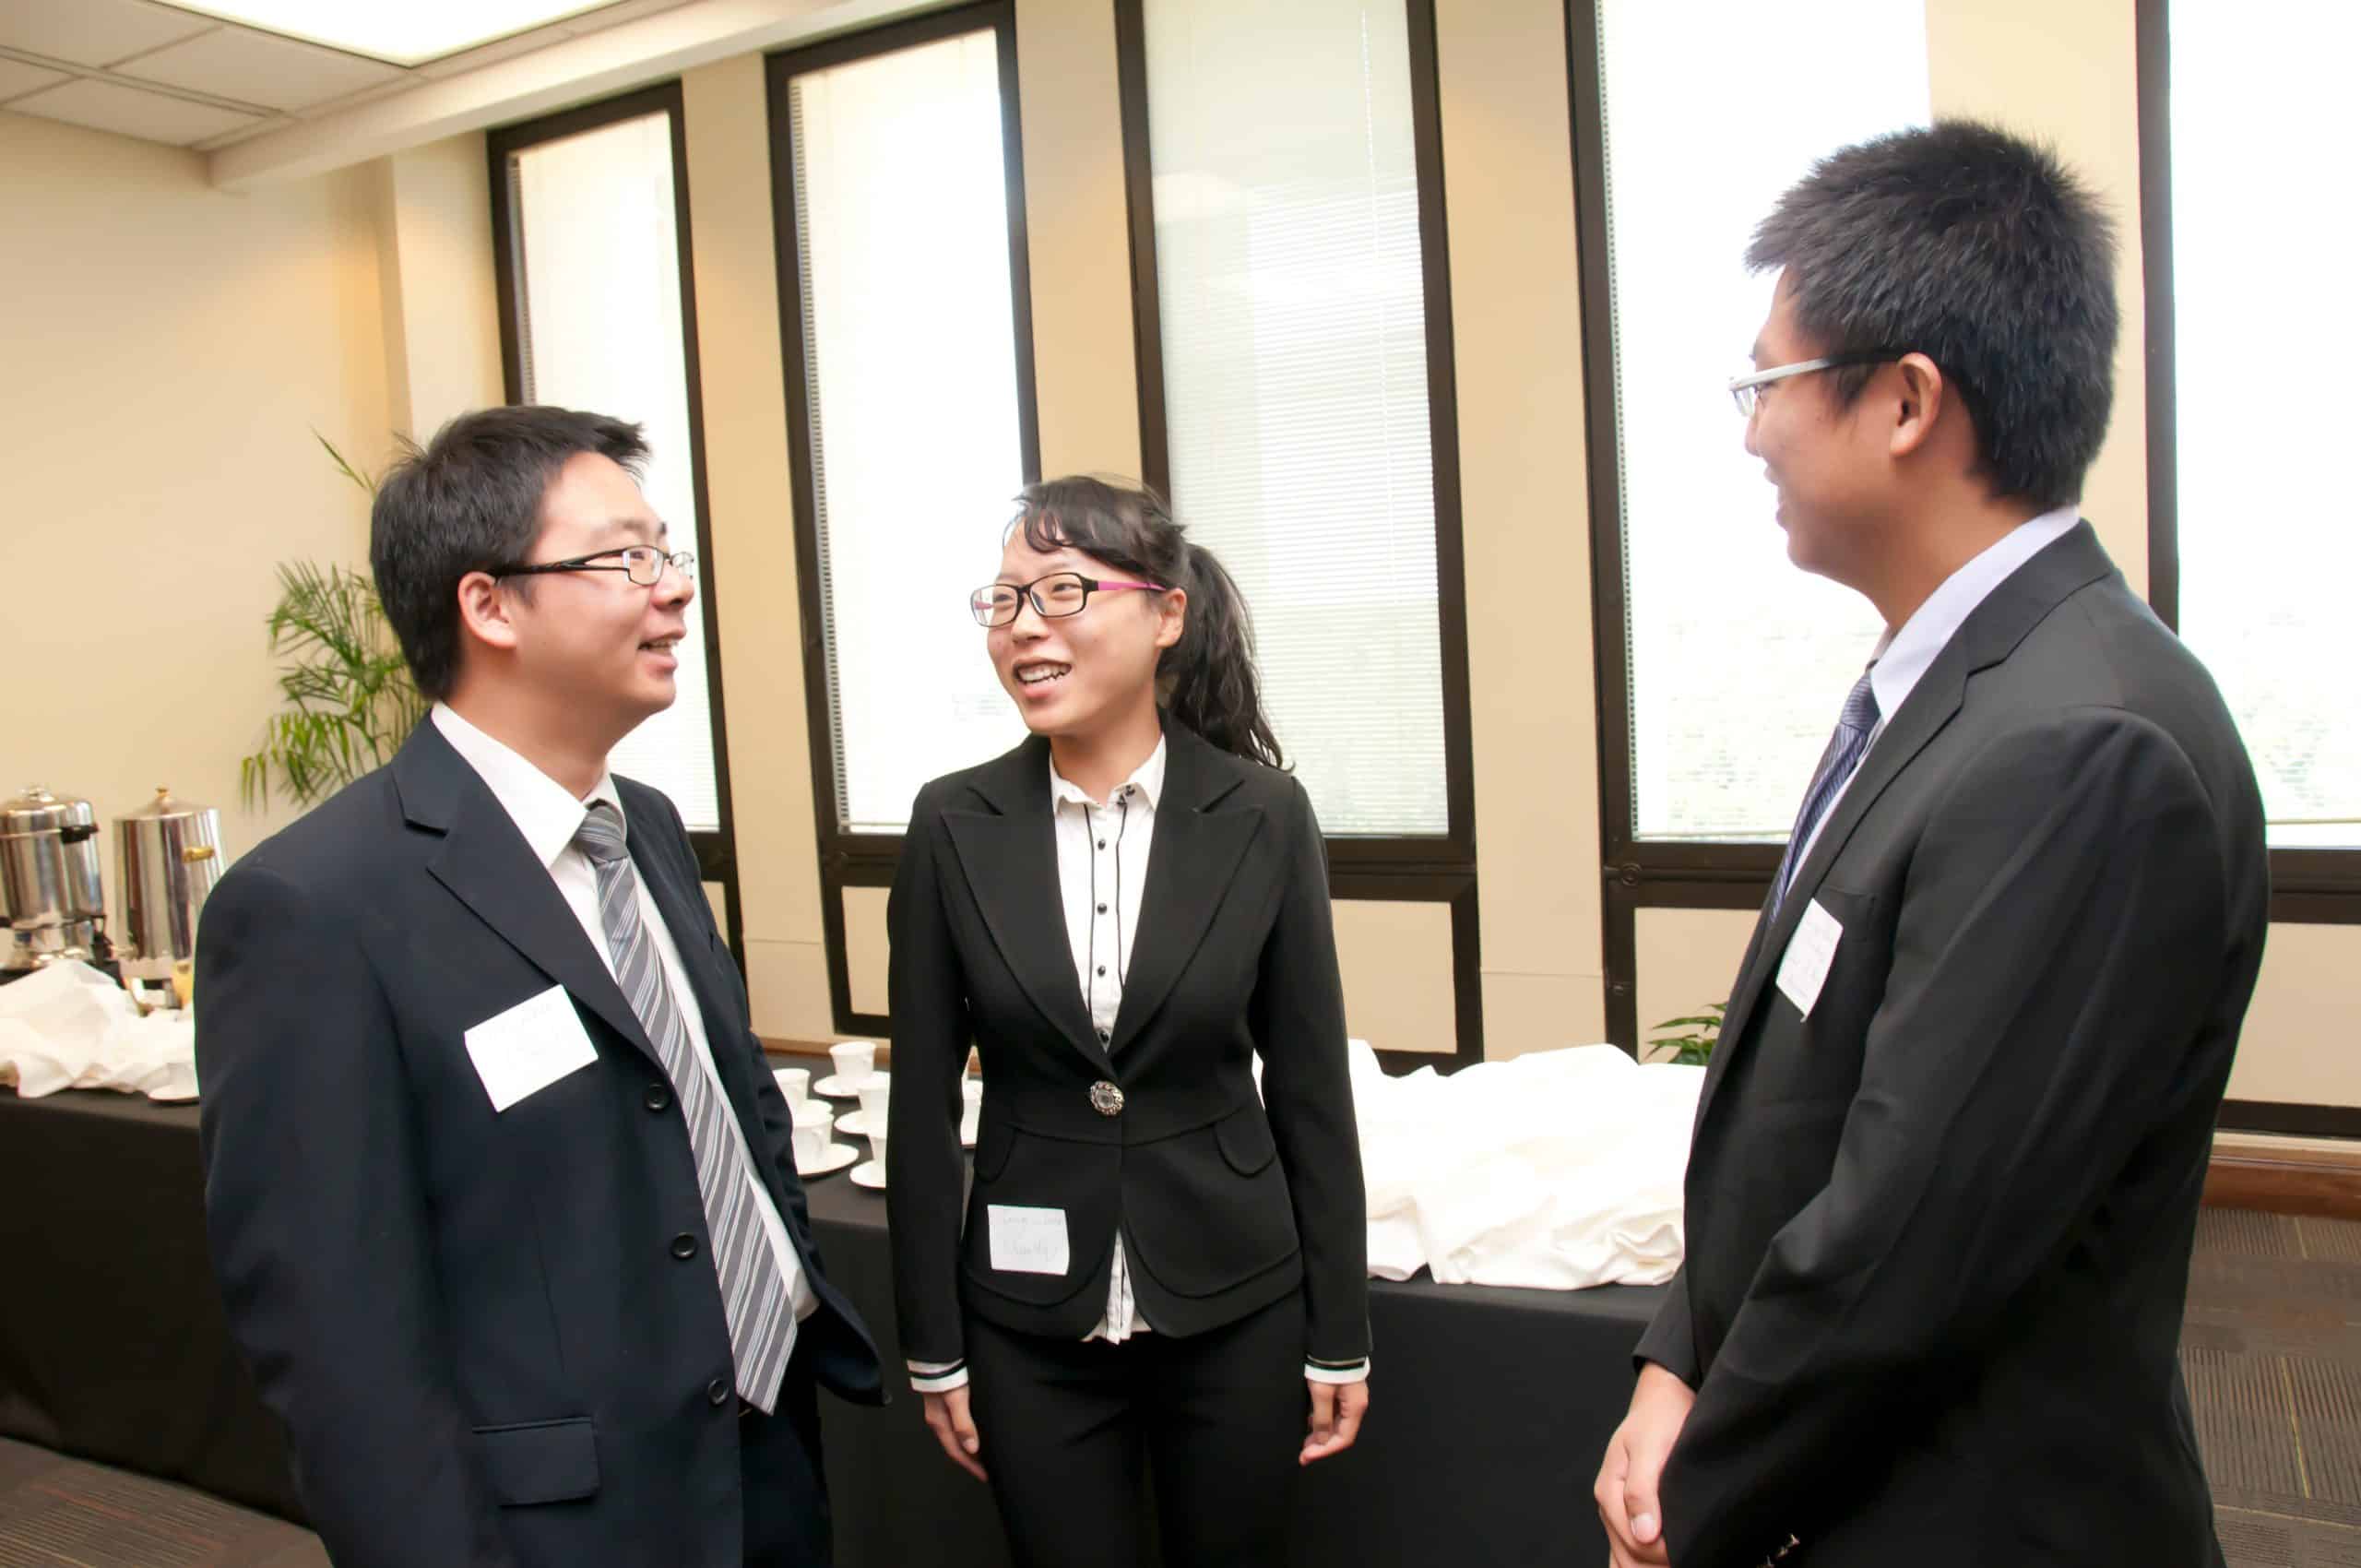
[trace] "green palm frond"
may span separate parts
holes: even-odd
[[[1726,1003],[1710,1003],[1703,1014],[1668,1019],[1655,1027],[1658,1030],[1687,1029],[1689,1033],[1655,1035],[1643,1055],[1642,1060],[1693,1065],[1706,1065],[1717,1043],[1726,1011]]]
[[[340,565],[298,561],[279,564],[279,599],[266,619],[268,649],[281,659],[279,685],[288,706],[267,719],[262,747],[241,762],[240,792],[248,808],[266,808],[273,789],[294,804],[307,805],[388,761],[428,710],[428,703],[417,690],[369,576]],[[314,429],[314,437],[344,476],[373,495],[376,484]]]

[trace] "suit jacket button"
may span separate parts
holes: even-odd
[[[698,1251],[696,1240],[692,1233],[682,1232],[674,1237],[670,1245],[670,1252],[674,1257],[684,1261],[694,1258]]]
[[[729,1380],[717,1377],[709,1383],[706,1391],[710,1404],[715,1407],[720,1407],[728,1401],[731,1393],[731,1385]]]
[[[669,1109],[672,1101],[671,1093],[668,1086],[658,1083],[650,1083],[644,1093],[644,1104],[650,1112],[661,1112]]]
[[[1092,1108],[1104,1116],[1111,1117],[1120,1113],[1124,1108],[1125,1097],[1120,1087],[1110,1081],[1100,1080],[1093,1084],[1089,1091],[1089,1098]]]

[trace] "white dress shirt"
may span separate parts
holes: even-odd
[[[599,914],[596,867],[573,840],[593,802],[605,802],[630,830],[611,774],[603,772],[587,800],[580,800],[514,750],[439,702],[430,715],[442,734],[484,781],[551,876],[601,961],[612,974],[615,967]],[[730,1104],[718,1073],[700,1009],[688,981],[674,938],[645,883],[633,869],[641,921],[651,934],[678,1013],[684,1024],[694,1059],[724,1105]],[[735,1114],[723,1118],[746,1163],[746,1176],[756,1216],[772,1249],[799,1323],[815,1310],[818,1303],[776,1206],[756,1174],[757,1165]]]
[[[1837,807],[1896,712],[1964,623],[1987,597],[2035,554],[2068,533],[2080,519],[2078,501],[2024,521],[1958,569],[1940,585],[1898,629],[1889,628],[1875,647],[1869,676],[1880,716],[1860,760],[1831,800],[1791,862],[1799,871],[1824,825],[1834,816]]]
[[[1049,768],[1062,909],[1077,980],[1100,1042],[1110,1040],[1136,941],[1142,899],[1153,843],[1157,805],[1164,790],[1167,748],[1161,738],[1151,754],[1102,804],[1060,774],[1052,759]],[[1121,1232],[1115,1237],[1105,1312],[1086,1338],[1117,1343],[1152,1330],[1138,1308]],[[968,1379],[963,1363],[910,1363],[914,1386],[924,1393],[963,1386]],[[1347,1369],[1306,1366],[1306,1377],[1327,1383],[1360,1382],[1368,1376],[1367,1360]]]

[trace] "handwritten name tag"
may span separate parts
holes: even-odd
[[[466,1030],[464,1045],[497,1113],[597,1060],[595,1050],[564,987],[556,985]]]
[[[987,1205],[988,1236],[991,1266],[997,1271],[1062,1276],[1068,1271],[1070,1257],[1065,1212],[1058,1208]]]
[[[1808,1018],[1821,992],[1843,932],[1842,925],[1814,898],[1808,906],[1787,946],[1776,977],[1777,989]]]

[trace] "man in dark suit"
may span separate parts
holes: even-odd
[[[1807,796],[1738,977],[1703,1090],[1687,1180],[1687,1262],[1639,1348],[1639,1383],[1595,1489],[1616,1562],[1732,1568],[1781,1560],[1820,1568],[2116,1562],[2188,1568],[2222,1562],[2176,1352],[2210,1134],[2264,943],[2267,895],[2262,814],[2249,763],[2209,676],[2127,587],[2076,510],[2082,481],[2106,428],[2117,329],[2113,239],[2094,198],[2050,156],[1990,127],[1951,122],[1850,148],[1821,162],[1758,230],[1749,264],[1781,272],[1752,374],[1731,386],[1773,484],[1792,561],[1869,597],[1890,628],[1851,695]]]
[[[868,1332],[822,1275],[792,1158],[789,1113],[750,1028],[746,994],[712,919],[682,822],[663,794],[606,772],[611,746],[674,697],[674,652],[694,587],[634,477],[647,452],[635,425],[552,408],[500,408],[457,418],[386,475],[373,509],[372,556],[381,600],[432,712],[392,761],[255,849],[227,873],[208,904],[197,1046],[209,1234],[232,1325],[291,1440],[302,1502],[337,1563],[386,1568],[819,1567],[830,1555],[813,1385],[872,1403],[884,1396]]]

